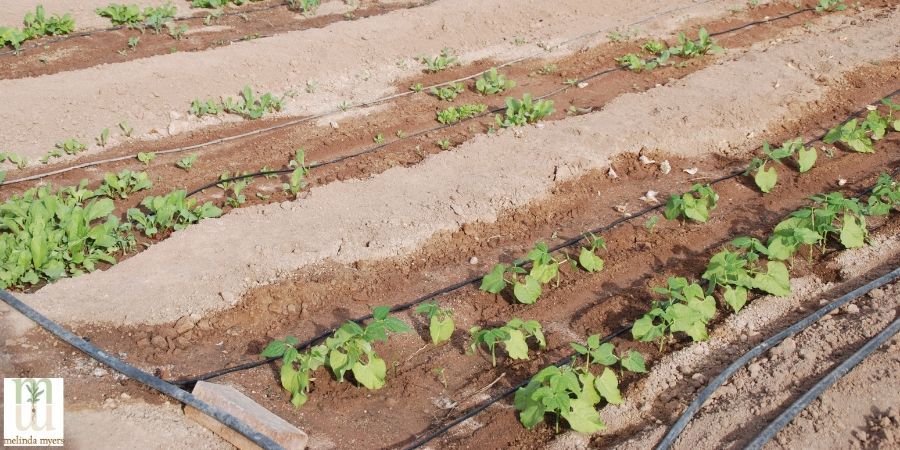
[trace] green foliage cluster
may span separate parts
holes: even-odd
[[[430,92],[431,94],[440,99],[446,101],[453,101],[457,96],[459,94],[465,91],[465,85],[460,82],[456,82],[458,83],[453,83],[447,86],[436,88],[432,88]]]
[[[111,173],[105,173],[103,182],[95,192],[95,194],[113,198],[126,199],[129,195],[142,190],[150,189],[153,186],[146,172],[134,172],[126,169],[117,174]]]
[[[869,112],[865,120],[853,119],[843,124],[830,129],[822,141],[828,144],[840,142],[852,150],[861,153],[874,153],[874,141],[882,140],[889,130],[900,131],[900,119],[893,119],[894,112],[900,110],[900,106],[886,99],[880,102],[888,108],[888,115],[882,115],[879,111],[874,109]]]
[[[555,111],[552,100],[543,100],[533,101],[531,94],[525,92],[521,100],[510,97],[506,97],[506,106],[505,117],[498,114],[495,118],[497,125],[504,128],[524,125],[528,123],[535,123],[544,118],[550,115]]]
[[[752,160],[744,174],[747,175],[754,171],[754,181],[763,193],[768,193],[777,185],[778,176],[777,170],[773,167],[765,167],[768,162],[776,162],[782,164],[782,160],[790,158],[797,154],[797,165],[800,173],[804,173],[810,170],[816,162],[818,155],[815,148],[805,146],[801,138],[796,138],[784,142],[780,148],[772,149],[768,143],[764,143],[763,148],[764,158],[757,157]]]
[[[475,85],[476,91],[483,95],[490,95],[499,94],[516,86],[516,82],[499,73],[496,68],[491,68],[482,74],[482,76],[476,80]]]
[[[171,230],[181,230],[192,224],[196,223],[203,219],[220,217],[223,211],[210,202],[198,206],[196,200],[187,198],[185,190],[177,190],[163,196],[146,196],[140,204],[142,208],[130,208],[127,212],[127,219],[133,223],[136,229],[142,231],[148,237],[152,237],[159,233]]]
[[[133,4],[119,4],[113,3],[104,8],[98,8],[95,11],[99,16],[109,18],[113,25],[121,26],[125,26],[129,28],[139,28],[148,27],[154,30],[158,34],[167,23],[173,20],[177,10],[175,6],[171,3],[156,7],[145,7],[142,11],[139,5]]]
[[[656,40],[648,40],[641,47],[642,53],[629,53],[615,59],[620,66],[636,72],[653,69],[668,64],[673,55],[687,59],[696,58],[711,53],[718,53],[724,50],[716,44],[705,28],[701,27],[699,31],[697,40],[690,40],[684,32],[678,35],[676,45],[669,47],[665,42]]]
[[[487,105],[483,104],[464,104],[452,108],[452,106],[438,112],[437,117],[438,122],[445,124],[453,124],[465,119],[471,118],[483,113],[483,112],[487,110]]]
[[[433,300],[420,304],[414,312],[425,315],[429,321],[429,333],[433,344],[437,345],[450,339],[455,329],[455,324],[453,318],[453,310],[449,308],[442,308]]]
[[[11,27],[0,27],[0,47],[6,46],[10,46],[17,51],[21,48],[21,44],[25,41],[48,35],[63,35],[71,33],[75,28],[75,24],[74,20],[68,12],[60,16],[56,14],[48,17],[42,5],[37,5],[35,11],[27,13],[23,20],[24,28],[20,29]]]
[[[706,222],[709,218],[709,213],[716,208],[718,200],[718,195],[709,184],[705,185],[695,184],[688,191],[680,195],[673,194],[669,198],[664,210],[664,216],[669,220],[673,220],[682,217],[699,222]]]
[[[284,97],[280,98],[268,92],[261,95],[256,94],[249,86],[245,86],[241,92],[241,96],[236,99],[230,96],[219,102],[211,99],[204,100],[198,99],[194,99],[188,112],[193,115],[200,117],[207,115],[217,115],[221,112],[225,112],[238,115],[248,119],[258,119],[269,113],[280,111],[283,107]]]
[[[420,56],[419,59],[426,67],[425,72],[436,73],[442,71],[457,64],[458,60],[456,56],[453,56],[449,48],[444,48],[439,55],[430,58],[426,56]]]
[[[525,321],[521,319],[515,318],[501,327],[486,329],[476,326],[470,329],[472,340],[468,352],[473,355],[482,345],[487,347],[491,353],[492,365],[496,367],[496,345],[502,344],[508,356],[516,360],[529,360],[528,338],[533,338],[540,348],[546,347],[546,341],[540,323],[534,320]]]

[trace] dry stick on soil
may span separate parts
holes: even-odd
[[[423,437],[417,439],[412,443],[404,448],[404,450],[409,450],[421,447],[436,438],[442,435],[457,425],[473,417],[486,409],[495,403],[500,401],[516,392],[520,388],[525,386],[530,381],[530,377],[526,377],[523,381],[516,385],[509,388],[485,402],[467,411],[461,416],[448,423],[443,425],[436,430]],[[601,343],[608,342],[625,332],[631,329],[631,324],[626,326],[612,333],[601,339]],[[900,269],[896,269],[878,279],[886,283],[900,276]],[[577,353],[572,352],[551,365],[559,366],[569,364]],[[857,295],[862,295],[862,294],[881,285],[873,281],[868,289]],[[860,192],[858,197],[870,192],[874,186],[870,187]],[[596,303],[600,305],[607,297]],[[896,170],[891,173],[894,177],[898,171]],[[843,304],[843,302],[833,307],[833,309]],[[863,290],[862,287],[853,292]],[[840,302],[842,298],[834,302]],[[845,303],[850,300],[844,300]]]
[[[337,114],[353,109],[369,107],[399,98],[415,94],[413,91],[405,91],[369,101],[352,104],[343,109],[337,108],[314,115],[296,119],[277,125],[192,145],[154,152],[158,155],[184,152],[228,142],[236,141],[248,137],[263,134]],[[93,166],[134,159],[137,155],[126,155],[79,164],[0,183],[0,187],[43,178]],[[544,53],[556,50],[570,43],[609,31],[605,29],[600,29],[564,40],[543,50],[511,60],[495,67],[498,69],[510,66],[531,58],[535,58]],[[690,5],[673,8],[644,18],[623,26],[630,27],[652,20],[661,16],[693,8],[715,0],[704,0]],[[422,93],[427,93],[432,88],[436,88],[476,78],[482,75],[486,71],[482,71],[471,75],[452,80],[431,85],[423,88]],[[572,86],[566,86],[565,90]]]
[[[475,396],[489,389],[506,377],[506,373],[504,372],[489,384],[468,395],[460,401],[454,403],[448,410],[444,416],[444,420],[460,405],[469,400]]]

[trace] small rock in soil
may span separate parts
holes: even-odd
[[[479,261],[477,257],[474,256],[470,258],[469,263],[471,265],[477,265]]]
[[[754,378],[758,376],[761,369],[761,367],[758,363],[754,363],[749,366],[748,367],[751,377],[755,377]]]
[[[848,306],[846,310],[848,314],[858,314],[859,312],[860,311],[858,306],[854,304],[852,304]]]
[[[108,371],[102,368],[98,367],[99,368],[95,368],[92,372],[92,375],[95,377],[100,378],[108,374]]]
[[[165,337],[159,335],[155,335],[151,340],[152,345],[156,347],[161,349],[165,349],[167,347],[167,343]]]

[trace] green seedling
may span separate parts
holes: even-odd
[[[278,98],[270,93],[265,93],[257,97],[253,90],[249,86],[245,86],[242,91],[241,96],[235,101],[232,97],[227,97],[222,104],[222,109],[227,112],[239,115],[249,119],[258,119],[267,113],[277,112],[281,110],[283,106],[283,98]]]
[[[424,86],[423,84],[419,82],[414,84],[410,86],[410,90],[415,93],[419,93],[423,91],[424,90]]]
[[[186,171],[190,171],[194,164],[198,158],[198,154],[192,154],[188,156],[180,159],[176,162],[176,166]]]
[[[865,215],[874,216],[878,216],[887,215],[893,209],[900,206],[900,183],[895,181],[887,174],[881,174],[878,179],[868,199],[864,212]]]
[[[73,138],[69,138],[64,141],[60,142],[55,145],[56,148],[63,151],[67,154],[74,155],[81,152],[86,150],[86,145]]]
[[[183,24],[177,25],[170,23],[166,24],[169,36],[176,40],[181,40],[185,35],[189,29],[189,27]],[[173,49],[176,51],[178,49]]]
[[[455,99],[459,93],[465,92],[465,86],[462,82],[457,82],[444,87],[436,88],[432,88],[430,92],[433,95],[444,101],[451,101]]]
[[[19,154],[13,153],[0,152],[0,163],[7,161],[10,163],[15,165],[20,170],[24,169],[27,165],[27,159]]]
[[[127,211],[127,219],[133,223],[136,229],[142,231],[148,237],[152,237],[159,233],[171,230],[181,230],[192,224],[208,218],[216,218],[222,216],[222,210],[217,207],[209,201],[197,207],[195,199],[187,198],[185,190],[176,190],[164,196],[147,196],[140,202],[143,209],[132,208]]]
[[[379,145],[384,144],[385,140],[384,134],[382,133],[378,133],[373,139],[374,143]]]
[[[496,344],[502,344],[509,357],[516,360],[529,360],[528,338],[532,338],[542,350],[547,344],[540,324],[535,320],[524,321],[515,317],[502,327],[490,329],[483,329],[478,326],[472,327],[470,331],[472,342],[469,347],[468,354],[475,354],[479,347],[483,345],[487,347],[491,354],[492,360],[492,365],[496,367]]]
[[[327,346],[317,345],[304,352],[299,352],[295,347],[300,343],[295,337],[289,336],[282,340],[274,340],[262,351],[261,356],[265,358],[281,358],[282,364],[280,371],[280,380],[283,388],[291,394],[291,403],[297,408],[302,407],[308,400],[311,384],[314,379],[311,373],[325,364],[328,352]]]
[[[17,54],[20,49],[21,45],[25,41],[48,35],[63,35],[71,33],[75,28],[75,23],[71,15],[67,13],[62,16],[56,15],[47,17],[44,7],[41,5],[37,5],[34,12],[27,12],[23,20],[24,28],[20,29],[11,27],[0,27],[0,46],[11,46]]]
[[[218,115],[222,110],[222,105],[211,99],[205,101],[198,99],[194,99],[188,112],[193,115],[200,117],[208,115]]]
[[[511,97],[506,97],[506,102],[507,108],[504,117],[498,114],[495,118],[497,125],[504,128],[515,126],[521,126],[530,123],[534,123],[550,115],[555,111],[552,100],[543,100],[533,101],[531,94],[524,93],[521,101]]]
[[[60,148],[55,148],[49,152],[39,159],[39,162],[43,164],[48,164],[51,159],[61,158],[64,154]]]
[[[126,137],[131,137],[132,134],[134,130],[128,123],[127,121],[123,121],[118,124],[118,126],[122,132]]]
[[[289,167],[294,168],[288,181],[282,185],[283,190],[290,193],[295,198],[297,197],[302,189],[306,187],[306,177],[309,172],[309,170],[305,162],[305,150],[301,149],[298,149],[293,160],[289,163]]]
[[[543,75],[549,75],[554,74],[558,72],[558,67],[554,64],[548,64],[538,69],[538,74]]]
[[[110,133],[110,132],[109,128],[104,128],[100,135],[96,138],[96,141],[99,146],[104,147],[107,145]]]
[[[681,195],[672,195],[668,200],[664,212],[664,216],[669,220],[674,220],[681,217],[699,222],[706,222],[709,218],[709,213],[717,207],[718,196],[710,185],[694,184],[690,190]]]
[[[499,73],[496,68],[491,68],[482,74],[482,76],[476,80],[475,85],[476,91],[483,95],[490,95],[499,94],[515,87],[516,86],[516,82]]]
[[[772,167],[766,167],[766,163],[773,162],[783,164],[782,161],[797,155],[797,160],[798,168],[801,173],[805,173],[812,168],[816,161],[818,156],[814,147],[805,147],[801,138],[785,141],[780,148],[772,149],[768,143],[764,143],[763,148],[764,158],[757,157],[752,160],[745,172],[745,176],[755,171],[754,177],[754,181],[763,193],[768,193],[777,185],[778,176],[776,169]]]
[[[129,28],[140,28],[144,19],[141,9],[138,5],[111,4],[104,8],[97,8],[95,11],[99,16],[109,18],[112,24],[118,26],[125,26]]]
[[[128,48],[132,51],[134,51],[138,45],[140,41],[140,37],[130,37],[128,40],[127,44]]]
[[[659,217],[658,215],[654,215],[645,221],[644,226],[646,230],[652,234],[654,230],[659,221]]]
[[[447,150],[451,147],[452,143],[449,139],[443,139],[436,141],[436,145],[443,150]]]
[[[152,152],[139,152],[136,157],[143,165],[147,166],[156,158],[156,154]]]
[[[760,255],[768,256],[768,248],[758,240],[750,237],[740,237],[731,242],[736,251],[726,249],[711,257],[706,270],[702,276],[708,283],[707,294],[712,294],[718,286],[722,287],[722,297],[725,303],[735,312],[740,311],[748,300],[748,294],[751,289],[756,289],[777,296],[785,296],[790,294],[789,278],[787,268],[782,262],[768,261],[764,271],[759,265],[759,259]]]
[[[246,202],[246,196],[242,192],[253,180],[249,177],[241,178],[237,180],[231,180],[229,179],[239,177],[236,172],[233,176],[230,172],[226,171],[219,176],[220,182],[216,185],[225,192],[226,196],[225,204],[233,208],[238,207]],[[249,175],[245,171],[244,176]]]
[[[658,341],[660,348],[677,332],[684,332],[695,341],[702,341],[708,339],[707,325],[716,313],[716,301],[712,296],[706,295],[700,285],[695,283],[688,283],[686,279],[681,277],[670,277],[665,288],[653,288],[655,293],[664,295],[664,300],[653,300],[651,310],[635,322],[631,330],[634,339],[644,342]]]
[[[578,259],[578,264],[585,270],[592,273],[603,270],[604,264],[604,260],[595,254],[598,249],[606,249],[606,244],[604,238],[589,234],[589,247],[582,247]]]
[[[819,1],[815,9],[818,13],[834,12],[846,10],[847,7],[843,0],[819,0]]]
[[[320,4],[320,0],[287,0],[288,5],[290,9],[301,12],[304,14],[314,13]]]
[[[723,48],[715,44],[715,43],[705,28],[701,27],[699,31],[699,36],[697,41],[689,40],[684,32],[680,33],[677,39],[678,45],[667,48],[668,53],[675,56],[680,56],[684,58],[696,58],[711,53],[719,53],[723,51]]]
[[[143,190],[149,189],[153,186],[146,172],[133,172],[126,169],[117,174],[107,172],[104,176],[104,180],[100,187],[95,192],[96,195],[102,195],[114,199],[116,198],[125,199],[131,194]]]
[[[532,265],[531,270],[527,271],[519,265],[515,264],[510,265],[501,263],[494,266],[490,273],[485,275],[480,286],[481,290],[495,294],[499,293],[508,286],[512,286],[513,294],[517,301],[524,304],[532,304],[538,299],[542,292],[542,285],[554,280],[559,283],[559,265],[567,259],[558,260],[553,258],[549,251],[549,247],[544,243],[540,242],[525,256]]]
[[[866,119],[861,122],[857,119],[853,119],[841,125],[832,128],[826,135],[823,140],[826,144],[833,144],[837,142],[841,142],[854,151],[862,153],[874,153],[874,141],[883,139],[890,127],[897,131],[900,123],[893,121],[893,111],[900,109],[896,104],[886,102],[890,109],[889,116],[883,116],[876,110],[869,111]]]
[[[638,351],[630,350],[622,358],[616,357],[613,345],[609,343],[601,343],[598,335],[591,335],[587,341],[587,346],[575,343],[571,344],[578,355],[586,360],[584,367],[567,364],[560,366],[552,365],[540,371],[523,387],[516,391],[514,401],[515,408],[519,413],[520,422],[528,429],[532,429],[543,420],[548,412],[555,416],[555,429],[559,433],[560,419],[564,419],[573,430],[589,434],[597,432],[605,428],[597,408],[607,404],[619,405],[623,403],[619,382],[614,366],[618,364],[622,369],[644,374],[646,370],[643,356]],[[595,365],[603,368],[598,376],[591,370]]]
[[[451,338],[455,328],[453,317],[453,310],[449,308],[440,308],[434,300],[420,304],[414,312],[425,315],[429,321],[429,331],[432,343],[436,345],[449,340]]]
[[[457,64],[458,60],[457,57],[453,56],[450,49],[444,48],[439,55],[431,58],[424,56],[420,56],[419,59],[426,67],[425,72],[436,73],[442,71]]]
[[[483,113],[487,110],[487,105],[483,104],[464,104],[456,107],[450,107],[438,112],[437,115],[437,121],[443,124],[453,124],[463,120],[475,117]]]
[[[154,30],[155,34],[159,34],[161,30],[167,23],[172,21],[177,11],[176,7],[172,3],[168,3],[157,7],[148,7],[144,9],[144,25]],[[181,31],[181,35],[188,28],[182,24]]]

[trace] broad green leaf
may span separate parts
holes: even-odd
[[[429,328],[432,341],[434,344],[438,344],[442,342],[447,341],[451,338],[454,330],[454,322],[451,317],[447,317],[442,320],[435,316],[430,319],[430,324]]]
[[[777,183],[778,176],[775,168],[771,167],[767,169],[764,163],[757,171],[756,175],[754,177],[754,181],[763,193],[769,193],[774,188]]]
[[[579,259],[579,263],[586,271],[591,272],[599,271],[603,269],[604,263],[603,259],[596,255],[594,252],[587,248],[582,247],[580,252]]]
[[[539,263],[535,263],[532,268],[530,275],[543,285],[551,281],[558,273],[558,265],[552,262],[547,264]]]
[[[386,364],[383,359],[370,355],[368,364],[364,364],[358,360],[353,366],[352,371],[355,379],[362,385],[371,390],[379,389],[384,386],[384,381],[386,373]]]
[[[600,376],[595,378],[595,386],[600,395],[609,403],[617,405],[622,403],[622,398],[619,389],[619,382],[613,370],[606,368]]]
[[[595,408],[589,401],[582,399],[575,399],[570,402],[570,409],[563,411],[561,415],[569,424],[573,430],[583,433],[591,434],[602,430],[606,428],[600,418],[599,412]]]
[[[632,330],[633,338],[642,342],[650,342],[662,336],[662,331],[659,326],[653,324],[653,316],[645,315],[633,323]]]
[[[798,151],[798,161],[799,171],[802,173],[806,172],[812,168],[815,163],[817,159],[817,150],[813,147],[805,148],[807,147],[801,147]]]
[[[725,286],[723,294],[724,301],[731,307],[734,312],[739,312],[747,302],[748,296],[748,292],[746,288],[739,286],[735,287],[731,286]]]
[[[592,405],[596,405],[601,401],[601,397],[594,384],[596,377],[591,372],[585,371],[578,371],[578,378],[582,390],[575,395],[580,398],[585,400]]]
[[[528,346],[524,334],[518,330],[509,330],[509,338],[505,342],[505,348],[510,358],[520,360],[528,360]]]
[[[865,245],[865,239],[867,232],[864,219],[848,214],[844,214],[842,221],[842,225],[840,233],[840,242],[847,248],[857,248]]]
[[[504,276],[507,266],[504,264],[496,264],[490,272],[483,277],[480,287],[481,290],[496,294],[502,291],[506,286],[506,281],[504,280]]]
[[[623,368],[632,372],[639,373],[646,373],[645,361],[642,355],[638,351],[631,349],[621,360],[621,364]]]
[[[758,273],[754,278],[753,283],[753,287],[779,297],[789,296],[791,292],[790,288],[789,275],[786,265],[782,262],[774,261],[769,261],[767,264],[767,269],[766,273]]]
[[[604,365],[605,366],[610,366],[618,362],[618,357],[615,356],[614,351],[614,345],[608,342],[600,345],[595,351],[591,353],[592,362]]]
[[[272,357],[278,357],[283,355],[286,349],[285,341],[276,340],[269,343],[264,349],[260,355],[267,358]]]
[[[536,279],[530,275],[526,275],[524,283],[516,282],[514,286],[514,296],[520,303],[527,304],[533,304],[538,298],[542,291],[541,286],[537,279]]]

